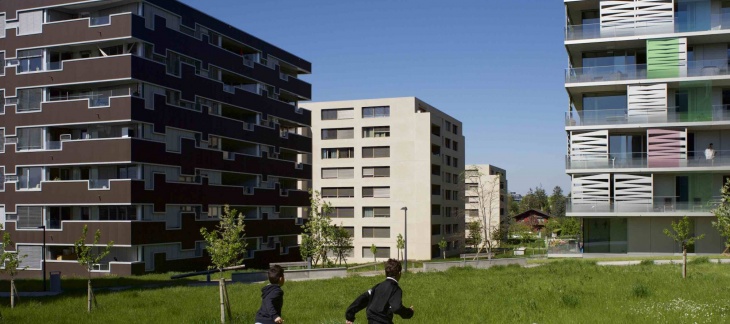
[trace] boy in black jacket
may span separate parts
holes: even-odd
[[[284,285],[285,281],[283,268],[281,266],[275,265],[268,270],[268,276],[270,284],[262,288],[262,299],[261,306],[257,313],[255,318],[256,324],[279,324],[283,323],[283,319],[281,317],[281,312],[283,305],[283,300],[284,292],[280,287]]]
[[[404,319],[410,319],[414,314],[413,306],[407,308],[402,305],[402,290],[398,285],[398,281],[401,276],[401,265],[399,261],[390,258],[385,265],[386,280],[359,296],[348,308],[345,315],[347,324],[352,324],[355,320],[355,314],[364,308],[367,308],[366,313],[369,324],[393,324],[393,315],[397,314]]]

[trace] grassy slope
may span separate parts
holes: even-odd
[[[726,265],[696,264],[689,267],[690,278],[681,280],[678,266],[598,267],[589,262],[566,261],[550,263],[536,268],[501,267],[488,270],[456,269],[441,273],[410,274],[401,281],[406,306],[415,305],[416,317],[409,323],[657,323],[715,323],[730,322],[730,306],[727,288],[730,284],[730,268]],[[217,286],[204,287],[172,287],[98,294],[99,308],[90,315],[85,313],[85,297],[81,291],[50,299],[21,299],[18,308],[9,310],[5,299],[2,313],[8,323],[216,323],[219,315]],[[383,278],[354,277],[345,279],[287,283],[284,288],[285,294],[284,319],[289,323],[343,323],[346,306],[358,295],[378,282]],[[261,285],[229,285],[229,293],[238,322],[253,323],[253,315],[259,306]],[[363,324],[364,314],[360,313],[358,322]]]

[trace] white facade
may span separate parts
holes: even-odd
[[[448,242],[447,256],[461,253],[464,243],[464,220],[461,216],[463,189],[463,182],[459,180],[464,170],[464,156],[465,140],[462,134],[462,123],[414,97],[306,103],[301,106],[312,111],[313,151],[313,189],[322,193],[323,199],[335,208],[331,216],[333,223],[346,227],[353,235],[354,249],[347,262],[370,262],[374,259],[369,247],[374,244],[378,248],[375,256],[379,259],[399,257],[396,244],[398,234],[405,234],[403,207],[407,207],[407,251],[409,259],[424,260],[439,256],[438,243],[442,238]]]
[[[464,174],[465,187],[464,214],[466,223],[474,222],[478,222],[487,228],[486,234],[486,238],[495,241],[491,235],[506,219],[508,210],[507,201],[508,191],[506,170],[490,165],[485,164],[483,165],[467,165]],[[470,234],[467,225],[466,236],[468,238]],[[481,237],[485,237],[483,228]]]

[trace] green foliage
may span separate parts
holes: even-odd
[[[401,253],[405,247],[405,241],[402,234],[399,233],[397,236],[396,245],[398,251],[399,259],[401,254]]]
[[[347,266],[346,258],[346,254],[353,249],[353,239],[348,231],[344,227],[340,226],[334,226],[332,229],[331,249],[337,257],[337,261],[336,259],[335,262],[340,262],[340,266],[344,262]]]
[[[522,200],[519,204],[518,214],[532,209],[546,211],[544,212],[550,213],[550,206],[547,195],[545,191],[541,186],[537,186],[534,190],[531,188],[526,195],[524,195]]]
[[[481,244],[483,239],[481,222],[477,221],[467,222],[467,230],[469,231],[469,235],[466,239],[466,245],[472,245],[475,249]]]
[[[443,236],[439,242],[438,241],[438,246],[441,250],[443,255],[444,260],[445,258],[445,254],[446,250],[445,250],[448,244],[444,237]]]
[[[632,295],[637,298],[644,298],[650,296],[650,291],[649,289],[646,285],[639,283],[632,285]]]
[[[376,244],[371,244],[370,250],[373,255],[374,259],[374,262],[376,262],[376,258],[377,248],[375,245]]]
[[[645,266],[651,266],[655,265],[654,260],[641,260],[640,263],[640,265]]]
[[[28,255],[18,255],[16,246],[16,252],[11,252],[6,250],[6,247],[14,246],[14,242],[12,242],[10,234],[6,231],[3,231],[2,238],[2,254],[0,254],[0,264],[5,265],[0,270],[1,271],[8,274],[12,279],[21,271],[26,269],[28,267],[20,267],[22,260]],[[0,223],[0,230],[4,229]]]
[[[693,236],[693,229],[692,222],[689,217],[686,216],[676,222],[671,222],[672,231],[666,228],[663,230],[664,234],[671,238],[676,242],[680,243],[682,250],[686,250],[689,247],[693,245],[696,241],[704,238],[705,234],[702,234],[697,236]]]
[[[303,259],[312,258],[312,265],[315,266],[321,262],[323,266],[329,263],[328,254],[333,236],[334,228],[328,215],[331,211],[331,206],[326,202],[322,201],[319,192],[310,190],[310,206],[308,219],[302,227],[302,241],[300,247],[300,252]]]
[[[718,220],[712,222],[713,227],[715,227],[719,232],[721,236],[725,238],[725,244],[726,248],[730,248],[730,178],[727,183],[726,183],[721,190],[721,202],[716,209],[712,211]]]
[[[581,229],[580,220],[574,217],[565,217],[560,220],[561,232],[561,236],[581,236]]]
[[[549,211],[552,216],[560,218],[564,217],[566,214],[566,202],[567,200],[563,193],[563,189],[559,186],[555,186],[552,195],[548,198],[550,207]]]
[[[244,217],[235,210],[226,205],[224,208],[224,212],[220,217],[220,221],[215,230],[209,231],[205,228],[201,228],[200,232],[206,242],[206,249],[211,259],[211,264],[208,269],[216,269],[222,272],[223,268],[239,265],[243,260],[247,245],[245,241],[245,230]]]
[[[97,229],[94,235],[93,245],[89,246],[86,245],[86,241],[88,230],[88,226],[85,224],[82,230],[82,235],[74,244],[74,249],[77,255],[77,262],[87,269],[90,279],[91,272],[94,264],[98,264],[105,257],[109,254],[114,243],[112,240],[108,242],[105,248],[99,249],[97,252],[96,248],[101,238],[101,231]]]
[[[576,308],[579,304],[579,298],[573,294],[563,294],[561,297],[562,304],[567,307],[570,308]]]
[[[546,234],[549,238],[553,233],[556,233],[556,231],[561,229],[561,225],[559,219],[555,218],[552,218],[545,221],[545,230]]]
[[[706,264],[710,262],[708,257],[704,256],[700,256],[702,257],[697,257],[689,261],[688,263],[691,264],[695,265],[700,264]]]

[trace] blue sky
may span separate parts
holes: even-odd
[[[333,0],[299,1],[183,0],[181,1],[312,62],[313,72],[302,79],[313,84],[313,101],[415,96],[462,121],[466,138],[466,162],[470,164],[492,164],[507,169],[510,191],[524,193],[531,187],[541,185],[550,192],[556,184],[569,190],[569,180],[564,171],[565,140],[564,113],[568,106],[568,98],[564,89],[564,70],[567,65],[567,57],[563,45],[564,7],[562,2],[541,0],[470,0],[448,1],[420,0]]]

